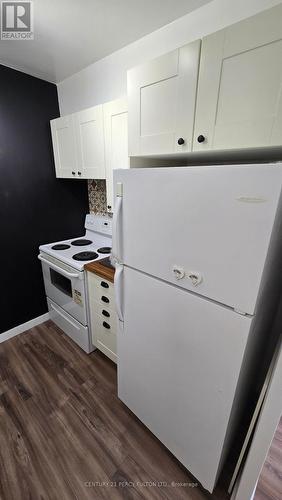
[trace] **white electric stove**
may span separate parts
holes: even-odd
[[[102,216],[87,214],[85,221],[85,232],[83,236],[39,246],[40,253],[38,257],[42,264],[42,268],[47,301],[51,319],[84,350],[88,353],[92,352],[95,348],[92,343],[89,326],[88,296],[84,270],[85,264],[110,256],[112,237],[112,219],[108,216]]]

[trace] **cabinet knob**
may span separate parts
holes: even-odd
[[[106,317],[110,317],[110,313],[107,311],[103,309],[102,311],[102,315]]]
[[[103,302],[108,303],[110,302],[109,298],[105,297],[107,296],[102,296],[101,299]]]
[[[109,284],[104,281],[101,281],[100,285],[104,288],[109,288]]]
[[[197,139],[198,142],[201,143],[205,141],[205,136],[203,135],[199,135]]]
[[[75,173],[76,172],[72,171],[72,175],[75,175]]]
[[[103,321],[103,327],[107,329],[110,329],[110,326],[107,322]]]
[[[178,142],[178,145],[182,145],[186,142],[185,141],[183,138],[179,138],[177,142]]]
[[[81,172],[79,170],[78,173],[79,177],[81,174]]]

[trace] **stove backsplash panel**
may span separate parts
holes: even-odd
[[[107,208],[106,185],[106,181],[103,179],[99,180],[88,180],[88,187],[89,209],[90,213],[103,214],[107,213]]]

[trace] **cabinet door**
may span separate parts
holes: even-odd
[[[105,140],[105,152],[106,174],[107,201],[108,209],[113,212],[113,170],[116,169],[129,168],[128,147],[128,123],[127,100],[126,98],[122,98],[107,103],[103,105]]]
[[[199,60],[201,42],[198,40],[136,68],[131,69],[128,73],[129,138],[129,155],[156,154],[187,151],[191,151],[194,120],[194,116]]]
[[[77,177],[77,163],[75,139],[74,128],[74,120],[73,115],[67,115],[69,116],[61,117],[50,121],[53,146],[55,165],[56,173],[56,177],[61,178],[70,178]]]
[[[202,47],[195,126],[194,150],[212,150],[282,145],[282,101],[281,97],[282,75],[282,5],[280,5],[204,38]]]
[[[78,176],[82,178],[93,179],[105,179],[104,141],[103,118],[103,112],[102,105],[98,105],[82,111],[75,114],[75,125],[78,153]]]
[[[96,275],[91,272],[87,272],[90,319],[90,328],[93,345],[101,351],[113,361],[117,363],[116,346],[116,341],[117,319],[115,310],[114,291],[113,284],[107,280]],[[103,288],[103,285],[107,285],[109,288]],[[102,300],[103,298],[108,300],[105,302]]]

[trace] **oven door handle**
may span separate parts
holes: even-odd
[[[38,259],[42,262],[46,264],[50,267],[64,276],[71,278],[80,278],[80,274],[76,273],[72,273],[67,271],[63,269],[51,262],[43,258],[41,254],[39,254],[38,257]]]

